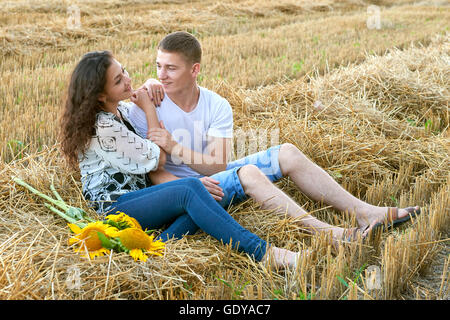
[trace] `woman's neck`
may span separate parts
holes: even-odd
[[[109,102],[105,103],[104,110],[107,112],[113,113],[115,115],[120,117],[120,115],[118,111],[118,107],[119,103],[118,102],[112,103],[107,103]]]

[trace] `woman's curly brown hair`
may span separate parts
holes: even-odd
[[[79,155],[85,152],[95,132],[95,128],[96,114],[101,111],[104,106],[98,99],[100,94],[103,93],[106,82],[106,74],[107,70],[111,64],[113,56],[111,52],[107,51],[96,51],[85,54],[75,68],[71,76],[64,107],[60,120],[60,132],[61,150],[69,165],[74,169],[78,168],[78,159]]]

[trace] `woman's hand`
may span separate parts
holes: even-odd
[[[144,112],[147,112],[152,109],[148,109],[154,107],[154,103],[151,100],[149,96],[146,88],[142,87],[134,91],[130,99],[130,100],[141,108]]]
[[[164,98],[164,90],[162,85],[158,80],[154,79],[148,79],[141,88],[145,87],[149,91],[147,91],[150,98],[153,102],[154,102],[155,106],[160,106],[161,102]]]

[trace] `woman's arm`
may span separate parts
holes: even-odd
[[[147,133],[153,128],[160,128],[160,126],[157,115],[155,105],[148,95],[147,88],[143,87],[135,91],[131,97],[131,101],[144,111],[146,117],[147,127]],[[160,147],[160,157],[159,159],[158,170],[162,168],[165,164],[166,160],[166,154],[164,150]]]
[[[160,159],[160,148],[154,143],[147,139],[144,139],[128,129],[125,125],[115,120],[112,114],[103,113],[99,115],[96,124],[96,136],[92,141],[91,148],[96,152],[100,159],[104,160],[119,171],[135,174],[143,174],[157,169]]]
[[[154,184],[155,185],[175,180],[180,179],[180,178],[174,175],[167,171],[163,168],[158,168],[158,170],[151,172],[149,172],[149,177],[153,185]]]
[[[160,154],[157,170],[163,169],[166,162],[166,158],[167,158],[166,154],[160,147]]]
[[[147,135],[151,128],[160,128],[155,105],[149,97],[146,86],[135,91],[131,97],[131,101],[143,110],[146,116],[147,126],[148,126],[147,131]]]

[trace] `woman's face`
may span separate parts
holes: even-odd
[[[118,61],[113,58],[111,64],[107,70],[106,77],[106,82],[104,92],[99,99],[107,104],[111,103],[112,104],[118,103],[120,101],[125,100],[130,98],[132,91],[131,80],[127,72]]]

